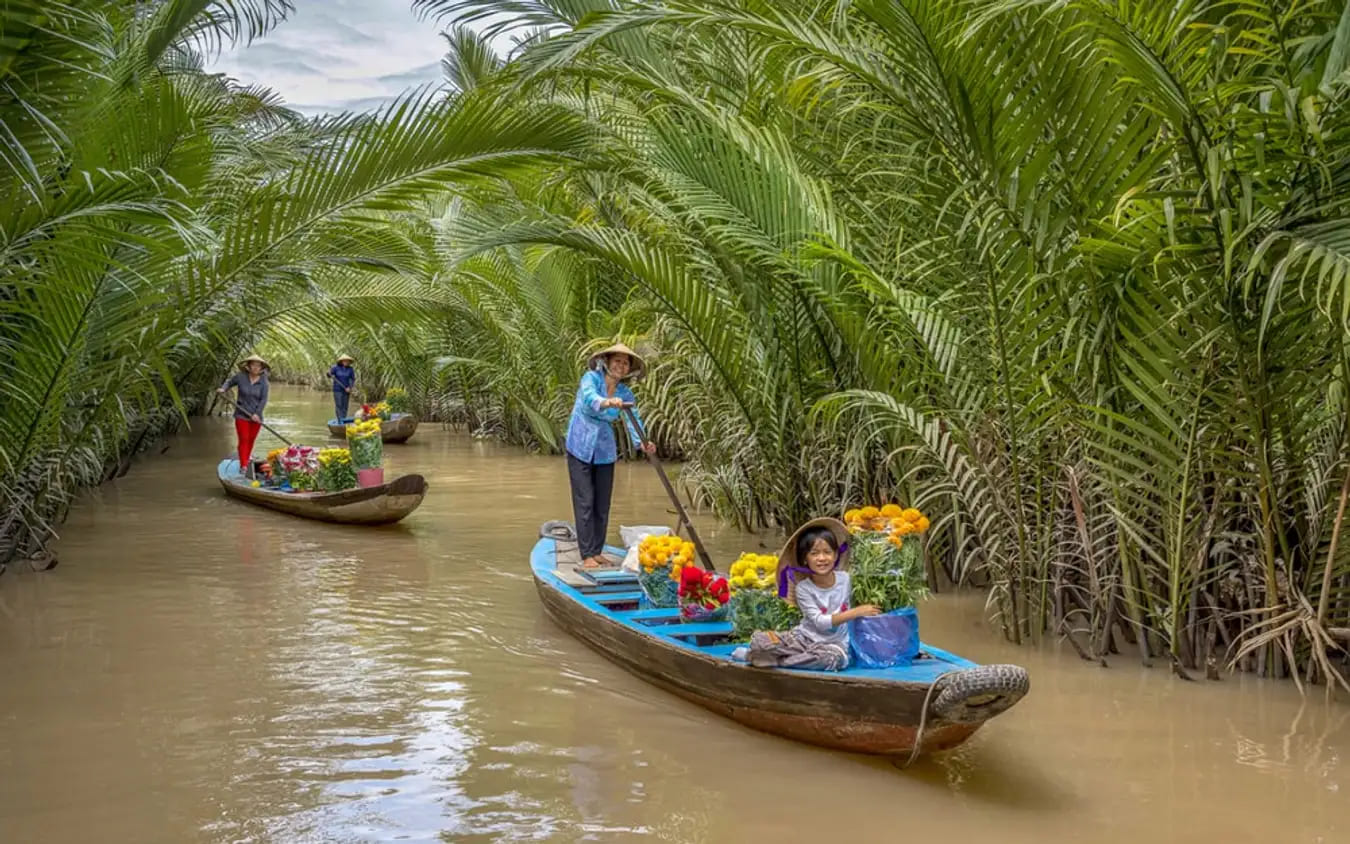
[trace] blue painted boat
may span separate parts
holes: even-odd
[[[803,742],[850,752],[910,757],[950,748],[962,743],[985,722],[1014,705],[1029,690],[1028,672],[1015,665],[981,665],[922,643],[920,658],[907,665],[884,669],[850,668],[841,672],[756,668],[732,658],[731,623],[683,623],[677,609],[643,609],[643,597],[635,575],[621,570],[588,570],[578,567],[574,541],[556,538],[547,526],[532,551],[531,564],[538,593],[547,613],[563,628],[612,661],[648,682],[750,727]],[[624,550],[610,548],[609,552],[622,558]]]
[[[416,432],[420,421],[412,414],[402,413],[393,413],[388,420],[382,421],[381,430],[381,435],[383,443],[404,443]],[[326,423],[331,436],[344,439],[346,435],[346,425],[356,421],[353,417],[340,420],[333,418]]]

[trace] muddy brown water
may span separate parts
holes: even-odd
[[[750,731],[637,680],[581,645],[543,617],[528,572],[527,557],[542,520],[570,515],[564,462],[425,425],[407,445],[386,447],[390,469],[422,471],[432,488],[422,507],[398,527],[378,530],[325,526],[226,499],[214,479],[215,462],[232,448],[228,419],[195,420],[194,431],[171,439],[168,453],[140,459],[127,477],[87,495],[64,526],[56,571],[0,577],[0,842],[676,841],[681,842],[952,840],[974,842],[1343,842],[1350,839],[1350,705],[1247,676],[1190,684],[1121,656],[1107,670],[1083,663],[1068,648],[1006,645],[984,620],[980,596],[938,596],[921,606],[924,639],[980,662],[1020,662],[1032,673],[1032,693],[959,749],[901,772],[885,761],[829,752]],[[647,465],[619,468],[613,524],[671,522],[660,487]],[[269,422],[310,442],[324,441],[325,396],[279,387]],[[727,561],[761,541],[699,520],[715,557]]]

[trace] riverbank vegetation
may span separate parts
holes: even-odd
[[[13,197],[6,232],[3,376],[23,386],[3,407],[6,487],[64,499],[72,483],[94,479],[136,436],[142,413],[180,413],[253,341],[297,372],[342,349],[358,356],[373,387],[397,383],[449,418],[544,451],[557,451],[587,341],[620,337],[652,356],[640,399],[666,447],[683,455],[682,483],[704,504],[747,526],[784,525],[872,500],[907,500],[933,516],[929,544],[939,580],[986,585],[1006,634],[1017,641],[1063,636],[1094,660],[1123,649],[1193,669],[1213,658],[1271,675],[1334,683],[1350,615],[1350,564],[1342,534],[1350,477],[1347,449],[1350,13],[1344,3],[858,0],[850,3],[416,0],[412,5],[447,22],[449,92],[416,94],[382,115],[301,121],[265,94],[203,74],[195,51],[264,29],[285,4],[197,3],[217,12],[170,31],[168,10],[79,31],[87,52],[4,72],[11,83],[46,75],[82,95],[36,106],[15,96],[0,103],[6,126],[32,122],[4,177]],[[521,41],[510,57],[494,56],[486,39],[512,28]],[[37,524],[19,497],[8,497],[9,523]],[[99,120],[112,103],[132,120]]]

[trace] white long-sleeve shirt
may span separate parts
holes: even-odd
[[[850,575],[845,571],[835,571],[835,584],[828,589],[821,589],[809,577],[795,583],[795,602],[803,617],[797,629],[805,637],[812,641],[836,644],[847,648],[850,642],[847,623],[834,628],[831,623],[832,616],[849,608],[851,589]]]

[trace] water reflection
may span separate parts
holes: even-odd
[[[1350,778],[1340,760],[1350,734],[1350,708],[1252,678],[1188,684],[1122,657],[1103,670],[1051,645],[1040,651],[1003,644],[982,621],[981,596],[940,596],[923,608],[924,637],[977,660],[1020,662],[1032,672],[1032,694],[957,751],[901,771],[883,760],[844,756],[755,733],[639,682],[562,632],[542,615],[525,562],[540,522],[569,512],[564,464],[424,426],[406,446],[386,449],[392,470],[421,470],[432,487],[422,507],[401,525],[377,530],[321,525],[253,508],[222,496],[213,476],[215,460],[230,450],[229,420],[207,420],[77,507],[63,532],[62,567],[47,575],[5,576],[0,588],[0,841],[628,841],[893,840],[903,836],[1007,841],[1339,841],[1350,837],[1350,813],[1338,791]],[[639,464],[618,470],[615,522],[640,525],[665,518],[666,505],[649,469]],[[273,416],[281,429],[321,439],[328,397],[278,388]],[[702,532],[719,560],[759,546],[760,539],[707,523]]]

